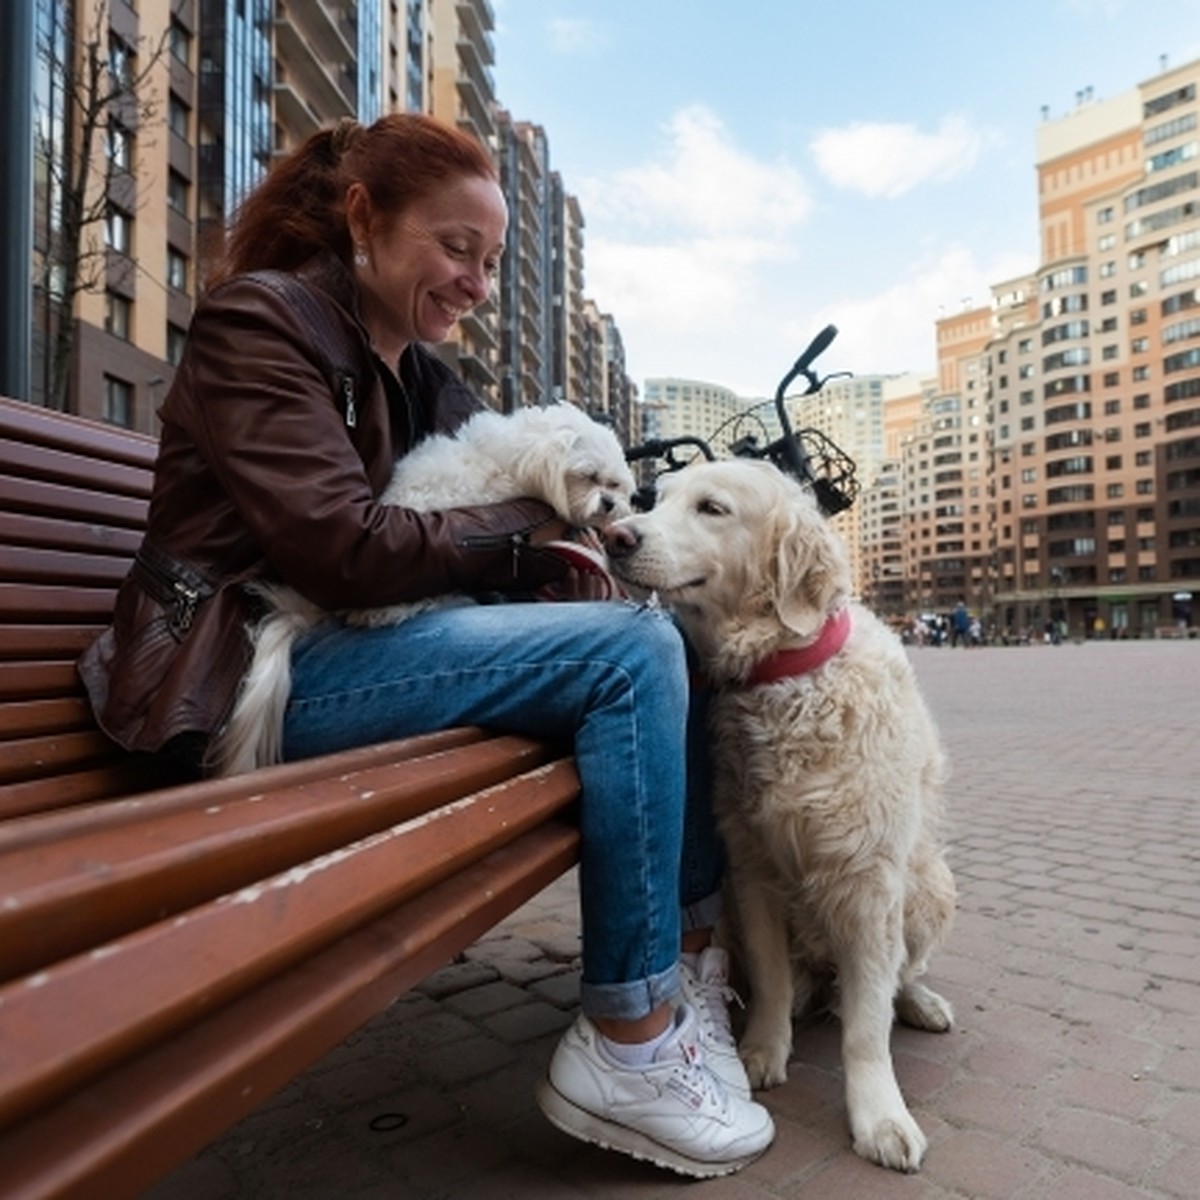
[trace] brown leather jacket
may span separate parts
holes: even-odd
[[[318,259],[296,274],[323,305],[329,329],[353,365],[353,395],[336,394],[305,322],[280,293],[253,277],[234,277],[213,290],[195,313],[178,373],[160,411],[162,430],[144,547],[118,595],[113,623],[83,655],[78,666],[101,728],[127,750],[157,751],[170,743],[201,744],[226,720],[250,657],[248,630],[256,615],[254,600],[242,586],[250,579],[281,579],[326,610],[380,606],[453,591],[529,590],[562,577],[562,562],[524,548],[530,533],[553,517],[547,506],[532,500],[422,514],[377,503],[395,460],[426,432],[451,430],[482,403],[450,370],[421,347],[410,347],[400,361],[400,381],[375,358],[359,320],[352,278],[338,260]]]

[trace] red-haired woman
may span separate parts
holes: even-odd
[[[444,339],[458,319],[487,299],[505,241],[507,211],[493,163],[472,138],[428,118],[409,114],[317,133],[279,164],[241,208],[212,284],[194,317],[177,375],[161,411],[162,433],[145,544],[119,595],[114,622],[80,662],[102,728],[125,747],[197,762],[228,715],[247,665],[254,601],[244,584],[262,579],[284,581],[327,612],[386,606],[450,592],[531,592],[551,581],[576,594],[584,590],[536,542],[565,532],[544,504],[529,500],[425,513],[378,503],[395,461],[427,433],[453,429],[482,402],[421,344]],[[582,1012],[554,1054],[538,1100],[553,1123],[573,1134],[699,1177],[734,1171],[763,1152],[775,1132],[767,1110],[752,1100],[728,1033],[721,952],[705,946],[719,889],[720,857],[701,786],[686,788],[688,687],[684,648],[674,623],[648,607],[583,600],[555,605],[521,602],[433,609],[395,626],[360,629],[329,619],[296,642],[283,736],[286,759],[460,725],[573,738],[581,782]],[[304,303],[278,284],[278,271],[300,286]]]

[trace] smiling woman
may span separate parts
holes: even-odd
[[[207,771],[239,697],[252,692],[251,656],[271,637],[262,599],[284,585],[324,614],[405,605],[461,592],[488,604],[426,607],[400,624],[367,627],[324,616],[284,645],[291,680],[277,741],[289,760],[464,725],[572,741],[581,785],[582,1014],[556,1051],[538,1097],[550,1120],[570,1133],[692,1175],[726,1175],[762,1154],[775,1134],[770,1114],[752,1099],[729,1033],[722,952],[707,944],[719,905],[721,857],[709,803],[703,705],[690,705],[683,636],[661,610],[601,601],[596,576],[542,544],[572,534],[550,506],[531,498],[426,509],[385,500],[395,464],[439,433],[453,433],[486,406],[423,342],[443,340],[457,320],[487,298],[505,237],[508,216],[490,156],[466,134],[418,114],[392,114],[364,128],[352,122],[316,134],[278,164],[242,207],[212,285],[194,316],[177,374],[165,402],[146,538],[118,595],[114,623],[85,654],[80,666],[101,726],[120,744]],[[531,602],[550,583],[559,597],[567,603]],[[460,452],[447,474],[470,472],[469,457]],[[570,442],[540,439],[567,459]]]
[[[415,199],[399,220],[377,210],[365,185],[356,182],[347,190],[347,220],[355,246],[354,269],[361,301],[361,314],[377,351],[385,357],[398,357],[408,345],[416,341],[443,342],[459,318],[486,299],[499,266],[507,223],[507,210],[501,189],[494,180],[474,175],[447,182],[436,194]]]

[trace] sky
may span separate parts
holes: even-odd
[[[840,331],[818,366],[858,374],[930,373],[935,367],[935,321],[991,301],[991,288],[1038,266],[1036,138],[1039,123],[1066,117],[1088,91],[1095,102],[1126,93],[1167,68],[1200,58],[1200,0],[797,0],[494,0],[497,100],[515,118],[544,128],[553,167],[580,202],[585,222],[585,294],[614,319],[624,341],[627,371],[640,388],[648,377],[675,376],[727,386],[746,398],[768,396],[810,338],[830,322]]]

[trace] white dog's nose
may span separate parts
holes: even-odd
[[[602,532],[605,547],[609,555],[614,558],[618,558],[626,556],[633,552],[640,543],[640,537],[636,530],[625,521],[617,521],[606,526]]]

